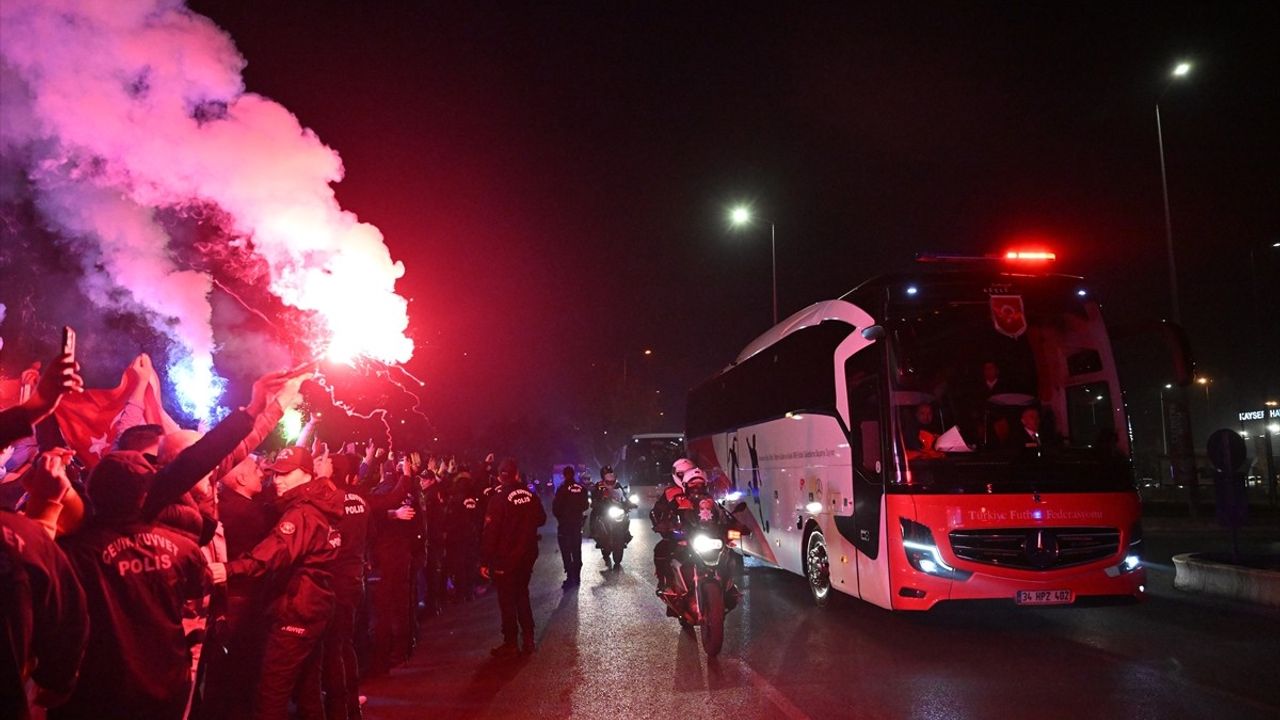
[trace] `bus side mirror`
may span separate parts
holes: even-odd
[[[871,341],[879,341],[885,337],[885,329],[879,325],[873,325],[862,329],[861,332],[861,336],[865,339]]]

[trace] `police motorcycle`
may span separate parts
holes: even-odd
[[[606,482],[614,475],[612,468],[606,466],[600,473],[606,480],[596,485],[593,491],[593,512],[592,535],[608,566],[610,562],[614,568],[620,570],[624,551],[632,536],[630,532],[630,512],[637,507],[639,497],[635,494],[630,494],[627,487]]]
[[[668,606],[668,614],[676,617],[684,629],[700,628],[703,648],[708,658],[715,658],[722,649],[725,613],[738,605],[742,594],[733,581],[735,555],[730,548],[751,530],[733,516],[748,509],[741,501],[731,509],[712,498],[704,483],[686,483],[685,493],[674,512],[670,524],[651,514],[655,528],[664,527],[664,536],[674,543],[667,586],[657,589],[657,596]],[[702,470],[693,470],[685,477],[702,478]]]

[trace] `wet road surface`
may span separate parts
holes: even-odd
[[[621,572],[608,572],[590,540],[584,543],[583,585],[564,593],[553,520],[544,530],[531,590],[539,648],[530,658],[493,661],[487,650],[500,641],[497,602],[492,593],[470,603],[452,606],[425,624],[415,657],[389,677],[365,682],[369,720],[421,718],[643,718],[647,719],[960,718],[1223,718],[1280,718],[1280,612],[1174,591],[1167,556],[1192,540],[1148,531],[1153,563],[1149,568],[1149,600],[1139,605],[1032,609],[997,603],[940,606],[928,614],[891,613],[841,595],[824,611],[814,607],[802,578],[748,561],[741,583],[746,595],[742,606],[727,616],[725,648],[718,659],[708,662],[695,635],[681,631],[654,596],[649,523],[633,520],[633,540]]]

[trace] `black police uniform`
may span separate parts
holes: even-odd
[[[370,673],[376,675],[384,674],[407,658],[412,640],[412,631],[410,623],[411,581],[410,576],[415,543],[419,541],[420,526],[415,522],[390,518],[387,511],[371,513],[373,532],[370,541],[370,556],[379,578],[370,593],[373,616],[373,642]],[[364,499],[372,504],[388,503],[391,509],[405,505],[413,507],[415,498],[410,492],[414,477],[393,475],[386,478]],[[414,510],[421,513],[420,506]]]
[[[214,611],[217,621],[211,624],[202,660],[205,664],[201,701],[196,715],[201,720],[248,717],[256,694],[268,624],[265,609],[263,577],[238,576],[230,579],[222,595],[221,612]],[[251,499],[224,487],[218,505],[218,516],[223,526],[227,557],[233,560],[249,553],[270,533],[277,520],[275,504],[264,498],[265,493]]]
[[[358,695],[358,664],[354,644],[357,610],[364,600],[365,558],[369,512],[369,504],[358,494],[348,489],[343,493],[343,515],[337,526],[343,542],[330,568],[335,596],[334,616],[324,640],[323,683],[327,720],[341,720],[361,717]]]
[[[67,703],[49,712],[50,719],[89,718],[182,718],[191,685],[191,656],[182,624],[183,603],[204,596],[204,559],[194,542],[162,525],[135,518],[116,520],[98,516],[87,526],[60,541],[84,588],[89,607],[90,637],[77,688]]]
[[[446,560],[449,578],[452,582],[456,599],[472,600],[475,593],[478,548],[484,517],[480,497],[469,476],[460,475],[453,480],[451,491],[448,497],[445,516],[446,528]]]
[[[566,576],[566,583],[575,585],[579,583],[582,564],[582,530],[585,514],[590,506],[587,488],[577,482],[575,478],[566,478],[557,490],[552,503],[552,511],[558,522],[557,538]]]
[[[240,577],[270,577],[267,614],[270,620],[254,717],[284,720],[289,700],[298,687],[298,708],[300,717],[324,717],[320,703],[320,641],[333,615],[334,595],[329,568],[338,555],[341,539],[337,526],[343,515],[343,496],[325,481],[312,480],[288,491],[277,499],[281,519],[271,533],[246,556],[232,561],[227,566],[228,581]]]
[[[447,533],[446,528],[447,504],[447,494],[444,480],[436,478],[423,493],[423,507],[426,523],[427,540],[423,574],[425,582],[424,597],[428,613],[433,614],[438,613],[443,607],[445,591]],[[455,480],[465,477],[469,480],[471,476],[460,474]]]
[[[528,588],[538,551],[537,529],[546,523],[546,513],[539,499],[524,486],[517,482],[503,485],[492,494],[485,520],[482,542],[482,556],[484,564],[489,568],[497,591],[502,618],[503,645],[514,646],[517,638],[517,624],[523,632],[525,649],[532,649],[534,645],[534,626]]]
[[[24,684],[32,667],[31,677],[38,686],[59,696],[68,696],[74,686],[88,639],[89,621],[85,595],[70,563],[42,526],[24,516],[0,509],[0,717],[24,720],[29,717]]]

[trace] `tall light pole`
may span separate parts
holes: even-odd
[[[1162,126],[1159,105],[1159,101],[1174,81],[1188,75],[1192,67],[1189,62],[1179,62],[1172,71],[1170,80],[1157,98],[1155,105],[1155,113],[1159,151],[1168,260],[1172,318],[1173,322],[1181,324],[1173,240],[1171,226],[1171,215],[1167,181],[1166,164],[1163,143]]]
[[[1186,388],[1180,385],[1173,393],[1169,403],[1171,414],[1169,422],[1176,435],[1170,442],[1170,459],[1172,472],[1175,483],[1186,483],[1189,489],[1188,500],[1190,514],[1193,519],[1198,517],[1198,480],[1195,472],[1193,443],[1188,415],[1188,397]],[[1189,74],[1192,68],[1190,62],[1179,62],[1172,70],[1163,90],[1156,98],[1155,111],[1159,152],[1168,262],[1171,309],[1171,321],[1181,326],[1181,319],[1172,229],[1166,165],[1163,143],[1163,134],[1159,104],[1165,93],[1175,82]]]
[[[777,282],[776,267],[776,228],[774,222],[761,218],[761,222],[766,222],[770,225],[771,248],[772,282],[772,314],[773,324],[777,325],[778,319]],[[739,205],[730,211],[729,219],[732,226],[741,227],[752,223],[753,218],[751,209],[744,205]]]
[[[1205,393],[1206,405],[1206,411],[1211,413],[1210,394],[1210,386],[1212,382],[1212,379],[1205,376],[1200,376],[1196,378],[1195,382],[1203,387]]]
[[[1164,398],[1164,391],[1174,388],[1172,384],[1165,384],[1163,388],[1160,392],[1160,408],[1161,430],[1162,449],[1165,456],[1169,456],[1168,438],[1166,426],[1166,414]]]

